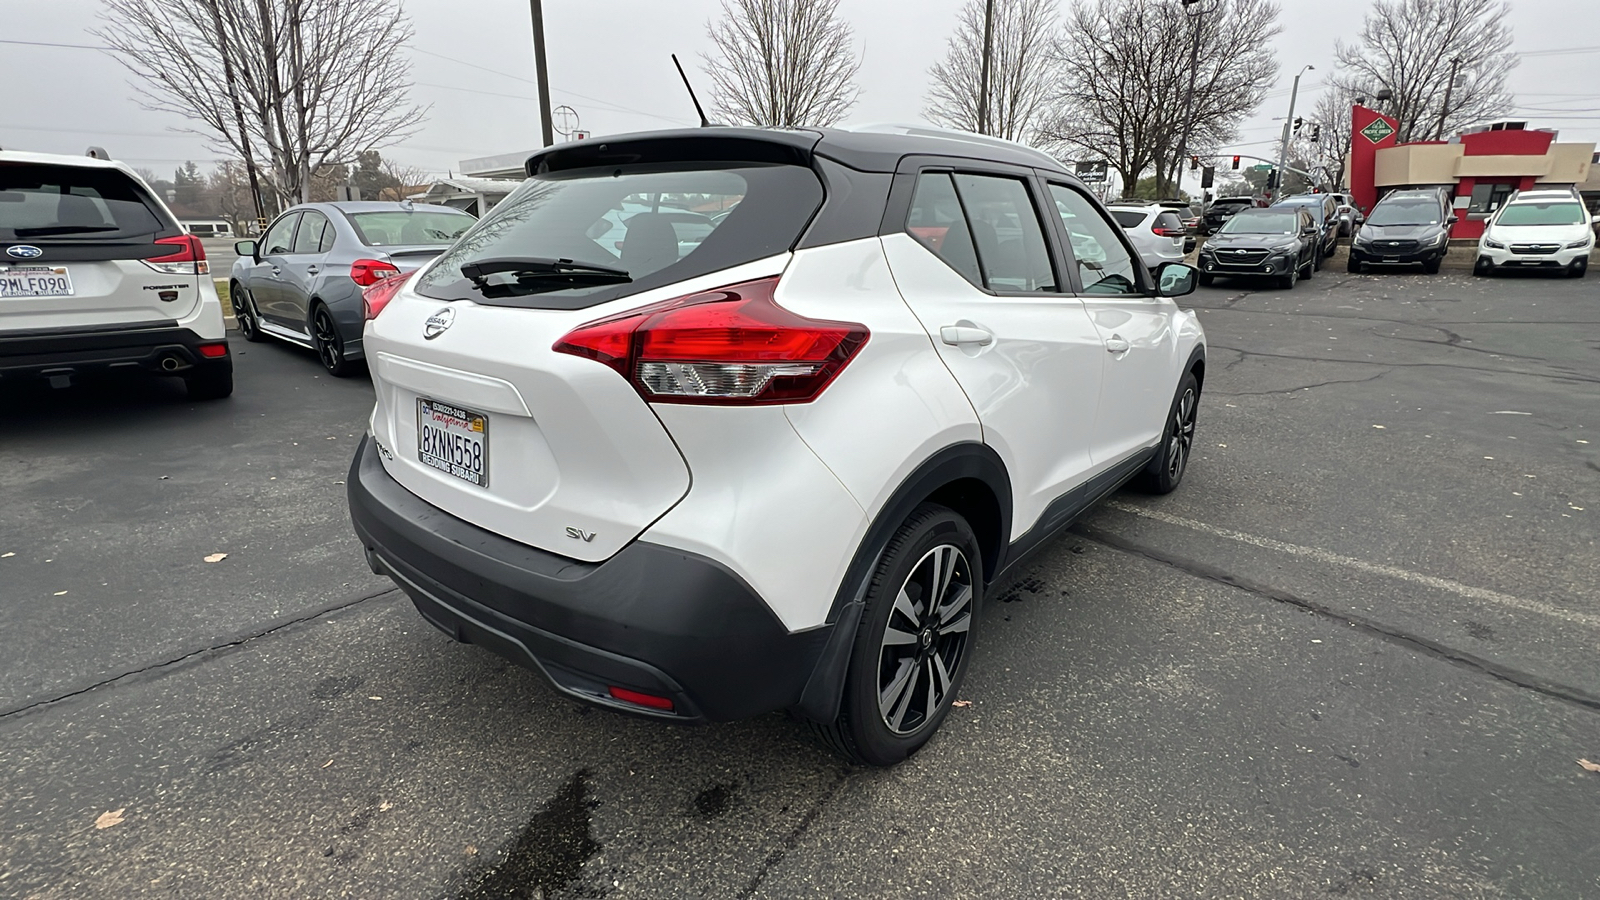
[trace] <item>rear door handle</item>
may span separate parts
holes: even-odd
[[[983,346],[993,343],[994,335],[985,329],[969,325],[948,325],[940,327],[940,339],[948,345],[957,346],[972,344]]]
[[[1127,352],[1130,348],[1129,342],[1124,339],[1119,335],[1113,335],[1105,340],[1105,344],[1107,351],[1113,354],[1118,354]]]
[[[314,264],[308,266],[307,270],[308,274],[315,275],[319,272],[318,266]]]

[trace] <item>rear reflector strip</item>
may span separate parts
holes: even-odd
[[[202,357],[215,359],[225,357],[228,352],[228,347],[226,343],[211,343],[199,345],[198,350]]]
[[[614,698],[624,702],[649,708],[666,711],[672,711],[674,707],[673,701],[669,698],[651,695],[615,686],[608,686],[608,692]]]

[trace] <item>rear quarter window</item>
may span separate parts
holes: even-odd
[[[1131,228],[1136,227],[1144,221],[1146,213],[1142,211],[1133,210],[1111,209],[1110,213],[1122,228]]]
[[[58,239],[63,240],[102,240],[152,236],[165,231],[178,229],[157,212],[158,208],[134,180],[117,169],[34,164],[0,163],[0,240]]]

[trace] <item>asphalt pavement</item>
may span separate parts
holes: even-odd
[[[92,384],[66,391],[0,384],[7,424],[0,439],[0,783],[0,896],[35,897],[1210,897],[1600,897],[1600,777],[1577,762],[1600,759],[1600,281],[1323,273],[1292,291],[1222,282],[1193,296],[1211,343],[1196,454],[1184,485],[1167,498],[1124,492],[1076,526],[988,604],[962,706],[923,753],[892,771],[852,769],[811,744],[804,726],[779,715],[728,725],[680,729],[577,706],[522,669],[437,633],[386,582],[367,573],[343,510],[343,474],[372,402],[365,379],[331,380],[307,352],[234,340],[239,388],[226,402],[190,404],[177,383]]]

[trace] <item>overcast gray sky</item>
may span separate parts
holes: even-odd
[[[464,159],[538,147],[539,131],[527,0],[404,0],[417,31],[411,54],[416,101],[432,106],[422,131],[385,154],[443,175]],[[707,49],[705,23],[719,11],[719,0],[544,0],[553,102],[578,109],[585,129],[601,134],[696,123],[668,55],[677,51],[703,96],[709,85],[699,53]],[[141,88],[110,55],[92,50],[0,44],[0,84],[7,84],[9,101],[0,110],[0,147],[76,154],[95,143],[134,165],[167,172],[188,158],[207,166],[215,155],[174,116],[140,109]],[[1596,0],[1516,0],[1511,17],[1518,52],[1587,47],[1585,52],[1525,55],[1510,83],[1532,126],[1559,128],[1563,140],[1600,141],[1600,31],[1595,30]],[[841,0],[841,13],[853,25],[861,58],[861,97],[850,122],[917,121],[922,116],[929,66],[942,56],[961,0]],[[1279,86],[1255,117],[1243,124],[1237,150],[1266,154],[1288,105],[1288,84],[1294,72],[1307,62],[1317,67],[1302,80],[1301,110],[1314,103],[1321,78],[1332,69],[1334,40],[1353,37],[1370,0],[1281,0],[1283,32],[1274,41],[1282,71]],[[0,0],[0,39],[96,45],[90,32],[100,13],[100,0]]]

